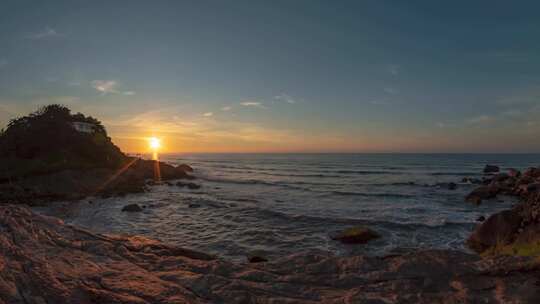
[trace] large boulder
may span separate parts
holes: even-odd
[[[499,167],[494,165],[489,165],[489,164],[484,167],[483,172],[487,174],[490,173],[496,173],[500,171],[500,169]]]
[[[477,204],[479,204],[484,200],[488,199],[495,198],[499,190],[495,187],[491,186],[482,186],[475,189],[469,194],[466,197],[466,201]]]
[[[476,228],[467,241],[467,245],[476,252],[481,253],[491,247],[506,245],[512,242],[521,225],[522,218],[516,210],[505,210],[489,217],[489,218]]]

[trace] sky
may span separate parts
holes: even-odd
[[[0,6],[0,126],[5,126],[10,119],[33,111],[42,105],[58,103],[101,120],[115,143],[126,152],[145,152],[148,148],[147,137],[161,137],[164,152],[527,152],[540,152],[540,1],[318,1],[314,0],[184,1],[49,1],[3,0]]]

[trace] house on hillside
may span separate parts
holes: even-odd
[[[77,122],[72,122],[72,125],[74,129],[80,132],[85,133],[94,133],[96,125],[91,123],[83,122],[79,122],[75,121]]]

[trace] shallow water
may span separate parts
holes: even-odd
[[[540,164],[540,155],[517,155],[477,154],[473,155],[445,154],[172,154],[160,156],[162,160],[173,164],[186,163],[194,167],[201,189],[194,190],[164,185],[153,186],[148,193],[105,199],[91,198],[75,203],[58,203],[46,208],[35,208],[41,212],[61,217],[68,223],[84,226],[97,232],[139,234],[236,260],[244,260],[247,253],[254,250],[263,250],[270,256],[278,256],[305,251],[321,251],[341,255],[360,254],[383,254],[397,248],[432,248],[465,250],[464,241],[476,224],[476,218],[510,207],[514,200],[510,198],[499,198],[477,206],[464,202],[464,197],[475,185],[459,183],[457,190],[449,190],[436,184],[450,182],[460,182],[463,177],[481,177],[483,166],[487,163],[500,165],[503,170],[511,167],[521,169]],[[384,236],[366,245],[343,245],[330,239],[328,235],[353,225],[367,225]],[[128,213],[119,211],[129,202],[147,206],[142,213]]]

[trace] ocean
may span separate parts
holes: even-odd
[[[384,255],[400,250],[412,250],[420,248],[467,250],[464,242],[477,223],[476,219],[510,207],[516,202],[515,198],[499,197],[477,206],[464,201],[465,195],[477,186],[461,182],[464,177],[481,178],[484,164],[499,165],[503,171],[509,168],[523,169],[540,165],[540,155],[535,154],[167,154],[159,156],[161,160],[173,164],[187,163],[193,167],[200,189],[194,190],[164,184],[151,187],[147,193],[108,198],[89,198],[75,203],[61,202],[36,210],[63,218],[68,223],[78,225],[100,233],[139,234],[177,245],[214,254],[229,260],[244,261],[251,251],[261,252],[270,258],[297,253],[313,252],[338,255]],[[381,234],[381,238],[364,245],[347,245],[331,240],[330,235],[355,224],[367,226]],[[142,213],[121,212],[122,207],[134,202],[146,207]],[[457,182],[457,189],[452,190],[447,187],[448,182]]]

